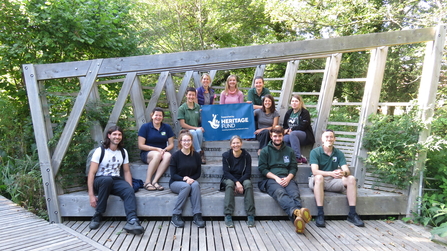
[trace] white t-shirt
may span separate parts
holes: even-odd
[[[101,153],[101,147],[98,147],[93,154],[92,157],[91,161],[97,163],[99,163],[99,166],[97,171],[96,176],[120,176],[120,168],[122,162],[123,164],[123,159],[121,151],[118,149],[114,151],[110,149],[109,148],[105,149],[104,157],[101,163],[100,164],[99,161]],[[124,149],[125,153],[125,157],[124,164],[125,164],[129,163],[128,154],[126,149]]]

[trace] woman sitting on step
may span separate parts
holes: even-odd
[[[293,149],[295,154],[296,158],[298,164],[306,164],[308,159],[301,155],[301,145],[310,145],[315,143],[315,139],[311,125],[311,120],[309,111],[305,107],[302,97],[299,95],[293,95],[291,101],[291,108],[286,112],[283,123],[284,133],[284,142]]]
[[[267,93],[262,100],[262,108],[254,111],[255,120],[257,121],[257,130],[253,133],[256,135],[256,139],[259,141],[258,156],[260,153],[261,149],[267,145],[270,140],[269,130],[279,124],[279,119],[280,115],[275,108],[275,102],[273,96]]]
[[[162,186],[158,184],[159,179],[160,179],[169,166],[171,155],[169,151],[173,149],[174,145],[174,134],[170,125],[163,123],[164,112],[161,108],[157,107],[153,109],[151,116],[152,121],[148,123],[143,124],[139,130],[138,135],[138,146],[141,151],[140,153],[140,157],[143,162],[148,165],[147,174],[144,185],[144,188],[149,191],[164,190]]]
[[[179,150],[172,155],[170,166],[170,170],[171,178],[169,184],[171,191],[179,195],[178,197],[173,210],[173,215],[171,220],[171,224],[178,228],[184,228],[184,223],[182,216],[183,208],[189,196],[192,205],[193,219],[193,223],[197,225],[200,229],[206,225],[202,218],[201,203],[201,192],[199,183],[197,180],[201,175],[201,158],[198,152],[195,151],[192,143],[193,137],[191,133],[187,130],[182,130],[178,138]]]
[[[251,162],[252,162],[250,154],[246,150],[242,149],[242,139],[236,135],[230,139],[230,150],[222,154],[223,172],[223,181],[225,184],[225,196],[224,203],[225,225],[230,228],[234,227],[232,216],[235,206],[235,194],[244,194],[244,205],[248,219],[247,223],[248,227],[255,227],[255,210],[253,188],[252,182],[250,180],[252,168]]]

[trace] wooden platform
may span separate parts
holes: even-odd
[[[108,249],[62,224],[49,224],[49,222],[42,219],[29,212],[13,203],[0,195],[0,248],[2,251],[11,250],[93,250],[106,250]]]
[[[202,166],[202,174],[199,180],[202,191],[202,210],[204,216],[218,217],[223,215],[224,192],[218,191],[222,173],[222,152],[227,151],[230,143],[226,142],[205,142],[205,152],[208,164]],[[405,215],[407,200],[406,194],[387,191],[381,191],[368,188],[360,188],[358,191],[357,210],[360,215]],[[136,193],[138,215],[144,217],[162,217],[171,216],[177,195],[171,192],[168,185],[170,174],[168,170],[160,180],[160,184],[165,187],[165,191],[147,191],[143,189]],[[257,149],[258,141],[245,141],[243,146],[252,156],[252,181],[254,185],[256,213],[257,216],[287,216],[276,202],[267,194],[259,191],[257,184],[262,178],[258,168]],[[87,191],[85,190],[59,196],[61,217],[91,217],[94,213],[94,209],[90,206]],[[308,187],[308,178],[311,172],[309,165],[299,165],[295,179],[299,185],[303,207],[308,207],[313,215],[317,213],[315,199],[313,193]],[[326,193],[325,200],[325,215],[345,215],[349,212],[346,196],[338,193]],[[124,216],[124,210],[120,198],[111,195],[105,216]],[[145,180],[146,176],[147,165],[140,162],[133,162],[131,166],[131,171],[134,178]],[[243,196],[236,196],[235,216],[245,216]],[[191,207],[188,201],[184,209],[184,215],[192,216]],[[310,147],[302,152],[309,157]]]
[[[88,227],[88,221],[68,221],[64,224],[86,237],[112,250],[220,250],[332,250],[447,250],[447,247],[430,241],[430,234],[428,230],[420,226],[406,224],[401,221],[391,221],[375,220],[365,221],[366,227],[362,228],[356,227],[344,220],[331,220],[326,222],[327,228],[317,228],[313,222],[308,223],[304,235],[296,234],[292,222],[285,220],[257,220],[255,228],[248,228],[244,221],[235,221],[235,228],[226,228],[222,220],[206,221],[206,227],[201,229],[187,221],[184,229],[174,227],[167,221],[145,221],[141,224],[147,229],[143,235],[137,236],[123,232],[124,221],[112,221],[104,222],[98,230],[91,231]]]

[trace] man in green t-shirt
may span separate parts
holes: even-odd
[[[347,198],[349,206],[349,212],[347,220],[356,226],[360,227],[364,227],[364,224],[356,212],[356,208],[357,186],[355,177],[350,172],[344,154],[339,150],[334,147],[335,135],[332,130],[326,130],[322,136],[322,141],[323,145],[312,150],[310,154],[310,160],[312,175],[309,179],[309,186],[314,192],[318,213],[316,219],[316,223],[317,227],[325,227],[324,213],[323,209],[324,191],[343,193],[347,194]]]

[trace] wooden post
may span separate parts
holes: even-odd
[[[87,112],[96,110],[99,102],[100,102],[100,98],[98,89],[98,85],[95,83],[92,87],[88,100],[86,107]],[[93,124],[90,129],[90,134],[92,138],[96,143],[99,146],[104,138],[103,132],[103,128],[101,127],[100,122],[96,120],[97,121],[93,121]],[[80,80],[81,85],[85,85],[85,77],[79,77],[79,82]]]
[[[179,88],[177,95],[177,103],[180,104],[181,104],[182,101],[184,96],[185,96],[185,93],[190,81],[193,74],[193,71],[187,71],[184,76],[182,80],[182,82]],[[174,119],[177,120],[176,116],[175,118],[171,118],[174,120]]]
[[[419,136],[419,143],[424,143],[427,139],[431,130],[431,121],[433,116],[436,94],[439,81],[441,65],[443,50],[446,38],[447,25],[438,25],[434,41],[427,42],[420,87],[419,88],[418,103],[420,119],[427,125],[421,132]],[[417,206],[418,198],[422,196],[423,176],[427,152],[423,152],[419,154],[417,162],[413,170],[413,175],[418,177],[411,185],[409,195],[406,215],[409,217],[418,209]]]
[[[252,88],[256,87],[254,85],[254,81],[255,83],[254,79],[259,76],[263,77],[264,75],[264,73],[266,65],[265,64],[263,65],[258,65],[256,68],[252,82],[251,88],[252,86]]]
[[[166,93],[169,104],[169,106],[171,114],[171,118],[173,118],[174,129],[173,127],[174,133],[178,133],[181,129],[179,121],[177,120],[178,108],[181,104],[177,103],[177,99],[175,93],[175,88],[173,80],[171,76],[170,75],[167,79],[166,84]]]
[[[359,161],[359,157],[365,159],[367,156],[367,150],[362,148],[362,143],[364,132],[368,117],[372,114],[376,113],[378,106],[382,84],[388,49],[388,47],[381,47],[371,51],[371,56],[367,76],[367,82],[366,80],[359,121],[359,125],[357,128],[356,140],[354,144],[354,151],[352,157],[352,161],[351,172],[354,167],[354,174],[357,180],[357,184],[360,188],[364,184],[366,169],[363,164],[363,161]]]
[[[334,95],[336,82],[337,80],[342,54],[338,53],[331,56],[327,58],[326,63],[325,70],[321,87],[320,94],[317,105],[318,116],[314,122],[314,132],[316,141],[315,146],[321,146],[321,138],[323,130],[325,130],[327,126]]]
[[[161,73],[160,74],[160,75],[157,83],[152,95],[145,112],[145,116],[148,122],[150,119],[150,118],[152,111],[156,106],[159,98],[164,88],[166,81],[170,72],[166,71]]]
[[[52,166],[50,151],[48,147],[48,136],[45,129],[45,120],[41,100],[39,96],[40,94],[35,70],[33,64],[25,64],[23,67],[23,72],[24,78],[27,84],[27,91],[33,123],[36,142],[38,150],[39,159],[39,163],[41,171],[46,203],[50,222],[53,223],[61,223],[60,209],[57,197],[55,181],[54,179],[55,175],[54,169]]]
[[[131,98],[134,111],[134,115],[136,122],[137,130],[139,130],[142,125],[147,122],[147,120],[145,116],[145,107],[146,107],[142,90],[141,82],[138,76],[135,79],[131,89]]]
[[[299,60],[294,60],[296,61],[288,61],[286,70],[282,87],[277,109],[278,109],[280,116],[280,118],[284,118],[286,112],[287,112],[289,105],[290,98],[293,91],[293,89],[296,77],[296,73],[298,69],[299,64]]]

